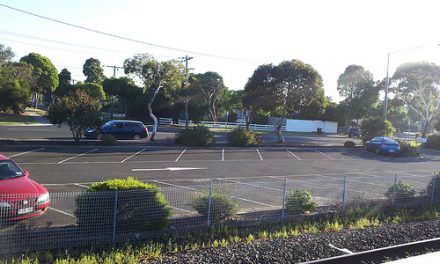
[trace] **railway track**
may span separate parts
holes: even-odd
[[[440,251],[440,238],[433,238],[435,239],[430,239],[397,245],[375,249],[361,252],[353,253],[349,253],[344,255],[323,259],[306,262],[301,263],[304,264],[344,264],[348,263],[352,264],[359,263],[381,263],[386,260],[394,259],[403,258],[414,255],[419,255],[429,251]],[[342,250],[340,251],[346,252],[346,250]]]

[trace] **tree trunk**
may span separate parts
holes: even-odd
[[[424,127],[422,133],[422,137],[425,138],[426,138],[426,136],[429,130],[430,122],[428,119],[425,121]]]
[[[246,125],[246,129],[249,130],[250,130],[251,116],[251,110],[244,110],[245,121]]]
[[[278,143],[285,143],[285,141],[281,131],[283,124],[284,117],[281,117],[276,126],[276,133],[278,137]]]
[[[152,102],[151,100],[148,104],[148,108],[149,116],[153,119],[154,123],[153,130],[151,134],[150,141],[154,141],[155,140],[155,136],[157,131],[158,124],[158,120],[154,114],[153,115],[152,108]]]
[[[188,128],[189,116],[188,110],[189,100],[188,96],[186,96],[185,101],[185,128]]]

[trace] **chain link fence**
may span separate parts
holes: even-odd
[[[124,191],[50,193],[50,202],[40,202],[37,197],[25,195],[0,195],[0,254],[5,254],[35,250],[80,247],[149,239],[174,233],[203,230],[215,224],[240,225],[257,224],[263,222],[281,221],[296,214],[286,208],[286,198],[295,190],[301,189],[310,192],[318,206],[318,211],[339,210],[352,206],[359,206],[377,203],[389,203],[397,205],[402,203],[415,201],[418,203],[431,204],[440,200],[440,183],[436,183],[437,177],[406,174],[403,173],[384,177],[365,174],[300,176],[292,178],[272,177],[260,180],[250,179],[222,179],[208,181],[204,184],[191,186],[161,187],[160,190],[167,204],[161,203],[156,193],[146,190]]]

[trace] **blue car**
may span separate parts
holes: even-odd
[[[394,140],[390,138],[386,137],[375,137],[369,141],[367,141],[365,146],[367,151],[373,151],[378,154],[393,154],[397,155],[400,154],[400,144]]]
[[[139,121],[123,120],[113,120],[105,123],[101,128],[97,129],[86,129],[84,133],[86,138],[94,138],[101,139],[103,135],[108,134],[112,135],[118,139],[130,139],[139,140],[142,138],[148,137],[148,131],[147,127],[145,127],[143,123]]]

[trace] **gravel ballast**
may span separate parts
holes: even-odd
[[[343,253],[328,246],[331,244],[339,248],[345,248],[353,252],[358,252],[432,238],[440,237],[440,220],[432,220],[428,221],[413,222],[396,225],[384,225],[379,227],[354,230],[343,230],[339,232],[323,232],[315,234],[307,234],[296,237],[275,239],[260,241],[255,241],[249,244],[243,243],[234,244],[226,247],[209,248],[191,252],[172,254],[167,255],[161,260],[152,260],[142,262],[144,263],[295,263],[308,261],[340,255],[344,254]]]

